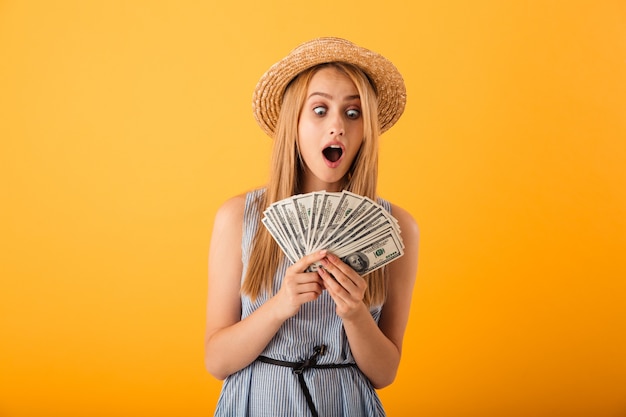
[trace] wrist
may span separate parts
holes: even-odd
[[[279,326],[292,316],[294,314],[290,311],[285,311],[283,303],[281,303],[280,299],[282,293],[278,292],[267,301],[264,305],[267,309],[270,317],[273,322]]]
[[[368,306],[364,302],[360,302],[349,314],[342,316],[342,320],[345,325],[357,325],[364,322],[368,321],[372,319]]]

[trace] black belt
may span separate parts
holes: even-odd
[[[326,346],[324,345],[314,347],[314,354],[303,362],[296,362],[282,361],[263,356],[259,356],[257,359],[258,361],[279,366],[288,367],[293,369],[293,373],[298,376],[299,383],[307,402],[307,404],[313,416],[318,417],[318,415],[309,390],[305,382],[303,374],[305,370],[310,368],[321,369],[344,368],[351,367],[355,367],[356,363],[336,364],[317,364],[318,356],[324,355],[326,351]]]

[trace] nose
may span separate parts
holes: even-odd
[[[329,132],[331,136],[343,136],[345,132],[345,126],[342,114],[339,113],[327,119],[329,120]]]

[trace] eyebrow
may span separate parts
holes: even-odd
[[[314,96],[321,96],[328,99],[333,99],[333,96],[327,93],[321,92],[314,92],[309,95],[307,99],[309,99]],[[344,97],[344,101],[348,101],[356,99],[360,99],[360,95],[356,94],[357,95],[351,95]]]

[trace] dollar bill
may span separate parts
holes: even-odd
[[[308,247],[310,253],[317,250],[317,243],[321,237],[330,218],[334,213],[341,198],[341,193],[324,193],[321,205],[312,225],[312,231]]]
[[[360,274],[364,275],[381,267],[403,255],[404,245],[401,238],[401,233],[397,220],[384,208],[369,198],[346,191],[340,192],[330,192],[320,191],[311,193],[296,195],[272,204],[263,212],[262,223],[290,261],[294,263],[305,255],[321,249],[328,249]],[[315,270],[321,265],[311,265],[309,270]]]
[[[347,252],[339,251],[336,255],[344,262],[362,276],[380,268],[398,258],[404,255],[403,249],[395,237],[394,239],[393,233],[390,232],[385,234],[381,234],[378,238],[374,240],[362,247],[357,247]]]
[[[315,248],[322,248],[328,240],[335,234],[338,227],[343,224],[346,219],[349,219],[351,213],[364,201],[364,197],[348,192],[343,192],[335,209],[324,228],[318,242],[315,243]]]
[[[296,210],[298,225],[300,227],[302,235],[302,243],[305,252],[308,252],[308,243],[311,230],[311,225],[313,213],[315,209],[314,206],[318,198],[318,194],[314,193],[302,194],[294,196],[291,200]]]
[[[291,263],[295,263],[298,258],[296,254],[292,252],[291,248],[285,245],[287,240],[282,234],[269,219],[270,218],[266,217],[262,219],[263,225],[267,228],[269,232],[290,261]]]
[[[306,255],[306,250],[303,232],[299,225],[299,218],[296,206],[291,199],[281,201],[276,204],[277,210],[281,214],[284,221],[281,226],[288,230],[288,235],[294,248],[296,253],[300,254],[300,257]]]

